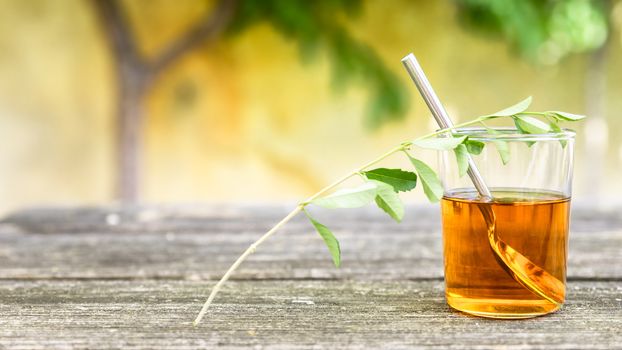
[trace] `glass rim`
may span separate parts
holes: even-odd
[[[483,141],[495,141],[499,140],[510,141],[549,141],[570,140],[574,140],[576,134],[575,130],[564,128],[557,132],[553,132],[537,134],[528,134],[520,133],[517,128],[507,127],[494,127],[488,128],[499,132],[499,134],[490,133],[487,128],[481,127],[464,127],[464,128],[455,128],[453,133],[461,136],[467,135],[470,140]]]

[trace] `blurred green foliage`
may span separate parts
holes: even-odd
[[[352,0],[311,1],[303,0],[242,0],[239,4],[228,30],[229,34],[236,34],[259,22],[266,21],[285,37],[297,41],[302,62],[311,62],[322,49],[331,59],[333,87],[335,91],[342,91],[349,82],[368,88],[370,94],[365,121],[367,126],[374,128],[387,121],[403,118],[408,108],[407,90],[393,72],[389,70],[371,47],[353,38],[342,22],[348,17],[360,13],[361,1]]]
[[[296,41],[299,47],[301,60],[306,63],[311,62],[322,50],[331,58],[333,88],[341,92],[350,82],[368,88],[370,96],[367,108],[366,125],[374,129],[386,121],[403,118],[408,107],[407,90],[393,72],[388,69],[371,47],[351,37],[342,20],[360,13],[362,4],[360,0],[309,1],[305,0],[241,0],[228,29],[229,35],[234,35],[260,22],[267,22],[284,36]],[[520,55],[533,63],[553,65],[570,54],[590,51],[601,47],[606,41],[609,29],[607,15],[610,5],[608,0],[454,0],[458,7],[459,17],[465,25],[487,35],[507,40]]]
[[[607,15],[610,5],[608,0],[454,0],[458,5],[460,19],[468,26],[488,35],[504,38],[524,57],[532,62],[542,64],[555,64],[565,57],[571,54],[591,51],[600,48],[606,41],[609,29]]]

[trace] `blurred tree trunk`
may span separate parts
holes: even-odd
[[[156,58],[148,59],[143,56],[130,28],[129,21],[118,0],[91,0],[100,18],[104,33],[109,43],[115,63],[118,92],[116,111],[116,172],[115,176],[116,186],[116,197],[124,203],[133,203],[139,199],[143,149],[143,138],[145,118],[144,107],[144,100],[159,75],[188,52],[203,44],[218,38],[229,22],[235,10],[236,0],[220,0],[212,11],[208,14],[193,28],[169,45]]]

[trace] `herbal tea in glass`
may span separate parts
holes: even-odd
[[[442,156],[442,176],[445,187],[445,194],[441,202],[443,231],[446,296],[448,304],[458,310],[480,316],[499,318],[524,318],[546,314],[558,310],[564,300],[572,165],[572,154],[574,134],[570,131],[544,134],[522,134],[514,130],[469,129],[458,132],[474,142],[490,143],[492,147],[486,147],[473,158],[491,191],[491,198],[484,198],[459,175],[449,154]],[[507,154],[499,154],[500,149]]]

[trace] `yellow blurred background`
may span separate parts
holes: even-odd
[[[600,114],[572,127],[578,130],[574,191],[575,200],[607,207],[622,203],[622,137],[615,132],[622,129],[622,38],[622,1],[612,1],[608,16],[611,23],[607,49],[599,59],[601,79],[593,83],[594,52],[570,54],[557,62],[534,63],[521,57],[506,40],[488,37],[466,27],[458,19],[458,7],[453,1],[363,1],[358,17],[338,16],[353,38],[370,46],[403,84],[410,106],[403,119],[371,129],[364,122],[369,95],[363,83],[352,83],[336,89],[332,83],[330,59],[321,52],[312,60],[301,59],[297,42],[276,31],[270,24],[260,22],[234,35],[226,36],[189,52],[159,75],[145,97],[145,117],[139,199],[148,202],[271,202],[302,199],[352,169],[402,141],[411,139],[435,128],[425,106],[403,69],[399,60],[410,51],[415,52],[446,107],[456,121],[498,110],[530,95],[534,97],[533,109]],[[85,0],[0,0],[0,213],[28,206],[96,204],[115,201],[115,142],[117,87],[114,58],[94,6]],[[121,2],[140,50],[148,58],[156,55],[213,9],[213,3],[202,1],[129,0]],[[409,202],[423,201],[423,195],[412,195]],[[407,166],[396,159],[386,164]]]

